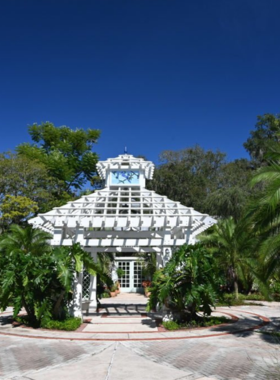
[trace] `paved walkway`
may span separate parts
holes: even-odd
[[[279,329],[280,303],[264,303],[264,306],[246,306],[235,308],[220,308],[219,312],[234,315],[240,319],[233,324],[184,332],[166,332],[159,330],[154,321],[147,316],[145,310],[146,299],[138,295],[123,295],[117,297],[112,305],[112,299],[102,300],[102,308],[97,315],[92,309],[87,318],[91,318],[91,323],[85,324],[81,331],[73,333],[36,330],[19,327],[13,328],[6,323],[10,310],[2,314],[2,324],[0,328],[0,379],[76,379],[112,380],[125,379],[157,379],[166,380],[200,379],[209,378],[223,380],[280,378],[280,342],[271,336],[259,333],[264,330]],[[261,325],[268,318],[272,321],[254,331],[255,326]],[[269,375],[279,369],[278,377],[269,377]]]

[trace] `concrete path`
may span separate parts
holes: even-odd
[[[103,320],[97,326],[104,328],[108,320],[115,321],[115,330],[101,333],[83,330],[77,333],[67,333],[43,331],[12,327],[6,324],[0,326],[0,379],[76,379],[112,380],[125,379],[158,379],[165,380],[202,379],[206,378],[230,380],[245,379],[280,379],[280,341],[269,335],[263,335],[261,330],[279,330],[280,303],[264,303],[264,306],[246,306],[230,309],[224,308],[219,310],[238,316],[240,320],[232,325],[250,328],[262,322],[256,314],[271,319],[270,323],[257,330],[230,331],[227,326],[193,331],[187,336],[182,336],[180,332],[166,333],[156,331],[154,326],[150,327],[152,332],[139,331],[134,334],[145,338],[140,340],[132,339],[118,341],[119,336],[132,334],[115,331],[123,326],[123,318],[127,318],[128,324],[137,325],[138,321],[147,319],[142,308],[147,300],[143,298],[134,300],[129,296],[116,299],[112,306],[112,300],[106,300],[99,314],[106,313],[106,318],[91,312],[89,318]],[[115,340],[95,340],[105,336]],[[2,324],[6,320],[9,310],[2,317]],[[147,334],[156,339],[146,339]],[[277,369],[279,373],[270,377]],[[78,340],[79,336],[87,338]],[[126,310],[128,315],[122,313]],[[93,336],[97,339],[88,338]]]

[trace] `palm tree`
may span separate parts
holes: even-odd
[[[280,239],[279,235],[280,229],[280,144],[272,142],[268,145],[269,151],[268,150],[269,164],[259,169],[253,178],[251,182],[253,186],[258,186],[261,190],[255,199],[253,199],[247,210],[246,218],[251,224],[252,228],[260,234],[260,255],[264,264],[264,271],[267,279],[275,274],[279,275],[280,269]]]
[[[243,222],[236,223],[232,217],[229,218],[224,220],[220,220],[211,230],[212,231],[200,236],[200,241],[211,250],[218,261],[220,266],[231,280],[234,287],[236,300],[238,299],[239,293],[238,280],[245,282],[248,280],[248,268],[253,269],[254,255],[257,238],[247,230]]]

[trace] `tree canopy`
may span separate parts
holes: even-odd
[[[250,131],[250,136],[244,144],[243,144],[245,148],[250,155],[253,161],[255,161],[257,166],[266,162],[266,154],[269,149],[269,145],[272,141],[279,143],[280,141],[280,114],[273,115],[268,113],[257,117],[257,122],[255,126],[255,130]]]
[[[206,151],[198,145],[192,148],[188,148],[178,151],[165,151],[161,153],[160,158],[161,164],[156,168],[153,181],[148,184],[149,188],[154,190],[160,194],[165,195],[174,201],[178,201],[187,206],[195,208],[202,212],[206,210],[206,197],[213,191],[217,189],[220,179],[220,170],[222,165],[225,164],[225,154],[219,151],[215,152],[210,150]]]
[[[36,124],[29,127],[29,132],[34,142],[33,144],[25,143],[19,145],[16,150],[19,155],[38,162],[45,166],[50,176],[60,181],[64,191],[68,192],[72,189],[81,189],[86,182],[91,180],[96,171],[96,164],[98,160],[97,154],[92,151],[93,144],[96,143],[100,135],[100,130],[87,129],[89,130],[79,129],[73,130],[66,126],[56,127],[51,122],[45,122],[40,125]]]

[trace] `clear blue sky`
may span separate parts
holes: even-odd
[[[101,159],[122,154],[125,144],[130,154],[142,154],[155,162],[160,152],[167,149],[177,150],[199,144],[206,149],[219,149],[227,153],[230,160],[247,155],[242,145],[255,125],[257,115],[267,113],[280,113],[279,101],[280,63],[280,31],[279,24],[280,2],[275,0],[51,0],[3,0],[0,4],[0,124],[1,128],[0,151],[12,149],[21,142],[29,141],[27,126],[35,122],[50,121],[57,126],[66,125],[74,129],[78,127],[102,129],[102,134],[96,149]]]

